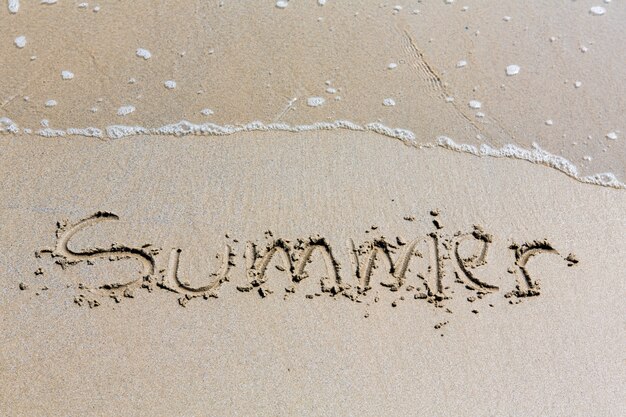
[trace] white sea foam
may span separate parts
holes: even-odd
[[[140,126],[111,125],[106,128],[107,137],[113,139],[117,139],[130,136],[141,134],[150,134],[149,129],[144,128]]]
[[[142,48],[138,48],[136,51],[136,55],[139,57],[146,59],[146,60],[151,58],[151,53],[149,50]]]
[[[57,0],[41,0],[40,3],[41,4],[43,4],[52,5],[57,3]]]
[[[321,97],[309,97],[307,100],[307,105],[311,107],[317,107],[321,106],[325,103],[325,99]]]
[[[201,114],[205,116],[213,115],[214,113],[214,111],[208,108],[205,108],[200,111]]]
[[[617,188],[626,188],[626,184],[621,182],[611,173],[603,173],[586,176],[579,175],[577,167],[571,162],[564,157],[552,154],[540,148],[538,144],[534,143],[532,149],[527,149],[519,147],[513,144],[509,144],[499,148],[494,148],[487,144],[483,144],[478,147],[467,144],[458,144],[448,137],[442,136],[438,138],[438,145],[445,148],[478,156],[486,156],[500,158],[504,157],[525,160],[534,163],[551,167],[560,171],[573,178],[585,183],[593,184]]]
[[[73,135],[89,137],[95,137],[102,138],[104,135],[102,130],[97,128],[92,127],[89,127],[85,128],[68,128],[66,131],[68,135]]]
[[[65,80],[70,80],[74,78],[74,73],[71,73],[73,72],[67,70],[63,70],[61,73],[62,79]]]
[[[284,0],[278,0],[275,5],[278,8],[283,9],[287,7],[288,5],[288,1]]]
[[[56,100],[52,99],[50,99],[45,102],[45,107],[53,107],[57,105],[58,104]]]
[[[67,131],[60,129],[54,129],[47,127],[43,128],[36,131],[36,134],[43,137],[53,138],[54,137],[63,137],[67,135]]]
[[[27,42],[26,39],[26,37],[22,35],[15,38],[14,43],[16,47],[21,49],[25,47]]]
[[[10,13],[14,14],[18,12],[19,10],[20,4],[19,0],[8,0],[8,9]]]
[[[607,138],[611,140],[617,140],[618,138],[618,136],[616,132],[608,132],[610,133],[606,134],[606,138]]]
[[[127,106],[122,106],[118,108],[117,113],[118,116],[125,116],[135,111],[136,109],[134,106],[130,105],[125,105]]]
[[[519,74],[520,70],[520,67],[517,65],[513,64],[506,66],[506,75],[509,76],[513,76]]]
[[[165,88],[169,89],[173,89],[176,88],[177,84],[176,81],[172,80],[168,80],[164,82],[164,84]]]
[[[395,100],[391,98],[387,98],[383,100],[383,105],[386,106],[395,106],[396,104]]]
[[[176,123],[154,128],[149,128],[138,126],[115,125],[106,127],[106,136],[111,139],[119,139],[132,136],[149,134],[156,135],[183,136],[190,135],[213,136],[222,136],[231,135],[242,132],[267,131],[300,132],[322,130],[339,130],[366,131],[375,132],[385,136],[392,137],[411,145],[415,145],[415,135],[409,130],[388,127],[380,123],[372,123],[364,125],[359,125],[349,121],[320,122],[308,125],[291,125],[283,123],[275,123],[267,124],[257,121],[241,125],[219,125],[212,123],[195,124],[184,120]]]
[[[584,176],[580,175],[576,166],[564,157],[552,154],[540,148],[536,143],[530,149],[526,149],[510,143],[498,149],[486,144],[478,146],[467,144],[460,144],[445,136],[438,137],[436,144],[418,144],[414,133],[405,129],[389,127],[380,123],[372,123],[361,125],[348,121],[321,122],[305,125],[291,125],[283,123],[274,123],[268,124],[258,121],[240,125],[219,125],[212,123],[195,124],[184,120],[177,123],[151,128],[141,126],[115,125],[108,126],[104,131],[95,127],[59,129],[53,129],[48,126],[47,120],[42,120],[42,128],[35,133],[47,137],[82,136],[113,139],[120,139],[140,135],[185,136],[189,135],[208,136],[226,136],[244,132],[267,131],[300,132],[326,130],[347,130],[361,132],[372,132],[399,140],[407,145],[418,148],[426,148],[436,146],[481,157],[510,158],[523,160],[553,168],[581,182],[615,188],[626,189],[626,184],[620,181],[611,173],[602,173]],[[0,119],[0,133],[18,134],[20,130],[12,120],[5,117]],[[25,134],[30,129],[23,129]]]
[[[326,4],[326,0],[318,0],[317,3],[318,1],[318,5],[322,6]]]
[[[604,7],[600,6],[594,6],[589,9],[590,14],[591,14],[595,16],[600,16],[605,14],[606,13],[606,9]]]
[[[475,100],[471,100],[470,102],[469,100],[468,106],[473,109],[479,109],[482,107],[482,103],[479,101]]]
[[[0,117],[0,133],[10,133],[15,134],[19,133],[19,129],[17,125],[10,119],[6,117],[2,117],[1,119]]]

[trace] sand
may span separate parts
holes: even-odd
[[[624,66],[616,63],[624,46],[611,34],[625,14],[616,4],[603,4],[606,14],[592,15],[590,1],[542,7],[514,2],[447,3],[387,4],[331,1],[249,5],[231,2],[99,4],[21,2],[16,14],[2,9],[0,91],[3,133],[0,137],[0,332],[0,415],[622,415],[626,411],[625,228],[623,84]],[[27,39],[23,48],[14,45],[18,35]],[[600,57],[612,70],[597,66]]]

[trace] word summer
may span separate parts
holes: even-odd
[[[193,285],[179,276],[179,265],[183,249],[173,248],[165,253],[160,249],[148,244],[138,248],[115,244],[107,248],[94,248],[76,251],[69,247],[74,236],[86,228],[94,227],[101,222],[119,220],[118,216],[109,212],[100,212],[72,224],[66,221],[57,223],[55,247],[36,252],[37,258],[47,253],[63,270],[83,262],[91,265],[99,258],[113,262],[124,259],[133,259],[141,265],[142,272],[133,277],[92,287],[82,283],[77,284],[78,294],[74,301],[79,305],[98,306],[103,299],[110,298],[118,302],[125,298],[135,298],[135,292],[144,289],[151,292],[160,288],[177,294],[181,307],[196,298],[217,298],[220,291],[227,287],[239,259],[234,248],[240,245],[244,247],[241,285],[232,284],[231,289],[265,298],[278,291],[286,298],[302,292],[307,299],[325,295],[333,297],[341,296],[356,302],[363,302],[373,290],[403,291],[410,298],[423,299],[438,307],[451,296],[450,285],[460,285],[478,298],[502,291],[496,283],[488,281],[477,271],[488,263],[489,250],[495,238],[475,224],[470,231],[444,234],[438,211],[430,211],[433,231],[409,241],[398,237],[391,239],[370,236],[369,240],[357,244],[349,238],[344,252],[348,268],[344,268],[330,243],[322,236],[313,236],[291,240],[276,237],[268,231],[263,242],[248,241],[244,244],[229,237],[222,253],[217,255],[218,268],[201,283]],[[507,271],[513,277],[510,291],[503,293],[506,298],[519,298],[537,296],[541,293],[540,280],[532,278],[526,266],[532,257],[542,253],[559,254],[546,239],[523,243],[508,245],[511,264]],[[565,258],[570,267],[579,261],[571,253]],[[279,291],[275,288],[277,283],[283,284]]]

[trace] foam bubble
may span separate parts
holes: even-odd
[[[311,107],[317,107],[321,106],[325,103],[325,99],[321,97],[309,97],[307,100],[307,105]]]
[[[395,106],[396,104],[395,100],[391,98],[387,98],[383,100],[383,105],[386,106]]]
[[[286,8],[288,5],[288,1],[284,0],[278,0],[275,5],[275,7],[282,9]]]
[[[467,66],[467,61],[463,60],[461,60],[457,62],[456,66],[457,68],[461,68]]]
[[[101,138],[104,136],[103,131],[97,128],[92,127],[88,127],[86,128],[68,128],[67,131],[66,131],[68,135],[73,135],[89,137],[96,137]]]
[[[586,176],[580,176],[577,167],[564,157],[552,154],[540,148],[538,144],[533,143],[532,149],[525,149],[512,144],[505,145],[500,148],[494,148],[487,144],[483,144],[478,147],[467,144],[458,144],[448,137],[442,136],[438,138],[438,145],[445,148],[478,156],[486,156],[500,158],[504,157],[509,158],[525,160],[534,163],[548,166],[558,170],[573,178],[585,183],[606,186],[616,188],[626,188],[626,184],[621,182],[611,173],[603,173]]]
[[[589,9],[590,14],[591,14],[595,16],[600,16],[605,14],[606,13],[606,9],[604,7],[600,6],[594,6]]]
[[[41,0],[40,3],[41,4],[45,4],[49,5],[56,4],[57,2],[57,0]]]
[[[397,63],[393,62],[391,63],[389,63],[387,67],[389,69],[394,69],[398,67]]]
[[[88,3],[84,2],[79,4],[76,6],[80,9],[86,9],[88,7]]]
[[[138,48],[136,51],[136,56],[146,59],[146,60],[151,58],[151,53],[149,50],[142,48]]]
[[[470,108],[475,109],[479,109],[482,107],[482,103],[480,101],[474,100],[470,100],[468,104]]]
[[[214,111],[208,108],[205,108],[200,111],[201,114],[206,116],[213,115],[214,113]]]
[[[14,14],[18,12],[19,10],[20,4],[19,0],[8,0],[8,9],[11,14]]]
[[[168,89],[172,89],[176,88],[177,84],[176,81],[172,80],[168,80],[164,82],[164,86]]]
[[[61,73],[62,79],[65,80],[70,80],[74,78],[74,73],[71,73],[73,72],[67,70],[63,70]]]
[[[112,139],[117,139],[130,136],[141,134],[149,134],[149,130],[145,128],[138,126],[127,126],[114,125],[106,127],[107,136]]]
[[[324,6],[326,4],[326,0],[318,0],[317,2],[319,6]]]
[[[118,116],[125,116],[129,114],[134,112],[136,109],[134,106],[130,105],[125,105],[127,106],[122,106],[118,108],[117,113]]]
[[[498,148],[485,144],[478,146],[466,144],[458,144],[448,137],[440,136],[435,144],[417,144],[414,133],[405,129],[388,127],[380,123],[372,123],[361,125],[343,119],[332,122],[322,122],[306,125],[290,125],[282,123],[265,124],[257,121],[242,125],[219,125],[211,123],[196,124],[183,120],[177,123],[151,128],[140,126],[116,125],[107,126],[104,131],[94,127],[59,129],[50,129],[47,120],[42,120],[42,128],[36,133],[48,137],[77,135],[91,137],[118,139],[138,135],[154,135],[183,136],[187,135],[218,136],[232,135],[241,132],[268,131],[300,132],[326,130],[348,130],[360,132],[372,132],[399,140],[407,145],[420,148],[437,146],[447,149],[466,153],[481,157],[511,158],[524,160],[556,169],[581,182],[615,188],[626,189],[626,184],[622,183],[611,173],[602,173],[585,176],[579,175],[577,167],[567,159],[547,152],[534,143],[530,150],[511,144]],[[19,133],[19,128],[9,118],[0,118],[0,133]],[[23,129],[24,133],[28,133],[29,129]]]
[[[0,117],[0,133],[11,133],[16,134],[20,131],[19,130],[18,126],[10,119],[6,117],[2,117],[1,119]]]
[[[611,140],[617,140],[618,138],[618,136],[616,132],[610,132],[606,134],[606,138],[610,139]]]
[[[25,47],[27,42],[26,39],[26,37],[22,35],[15,38],[14,43],[16,47],[21,49]]]
[[[513,64],[506,66],[506,75],[509,76],[513,76],[519,74],[520,70],[520,67],[517,65]]]
[[[52,99],[50,99],[45,102],[45,107],[53,107],[57,105],[58,104],[56,100]]]

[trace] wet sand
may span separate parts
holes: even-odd
[[[139,2],[78,6],[73,1],[47,5],[21,2],[18,13],[1,12],[0,51],[10,65],[0,67],[0,101],[4,115],[21,127],[36,135],[44,118],[52,129],[95,127],[103,130],[110,125],[157,127],[182,121],[236,125],[256,121],[297,125],[346,120],[362,125],[374,122],[413,131],[419,144],[434,143],[443,135],[461,144],[502,146],[510,143],[529,150],[535,142],[551,154],[563,156],[579,169],[582,176],[611,172],[623,183],[626,173],[623,162],[626,146],[623,110],[626,106],[625,68],[620,57],[626,56],[625,44],[618,41],[626,11],[620,4],[605,4],[606,13],[599,17],[589,13],[594,1],[569,2],[565,5],[528,4],[511,1],[445,4],[444,0],[404,5],[398,12],[391,3],[329,1],[322,7],[314,1],[293,1],[284,9],[275,8],[275,2],[265,1],[253,6],[238,2]],[[309,107],[306,101],[314,96],[325,99],[323,106]],[[510,65],[520,66],[519,74],[507,77],[506,69]],[[25,36],[26,45],[20,49],[13,43],[18,36]],[[135,111],[119,117],[119,109],[131,105]],[[136,54],[141,48],[150,52],[149,60]],[[63,79],[62,70],[74,73],[72,80]],[[479,109],[469,107],[470,100],[482,103]],[[176,81],[176,88],[166,88],[166,81]],[[393,99],[395,106],[384,106],[385,99]],[[53,99],[57,105],[45,107]],[[201,114],[207,108],[214,114]]]

